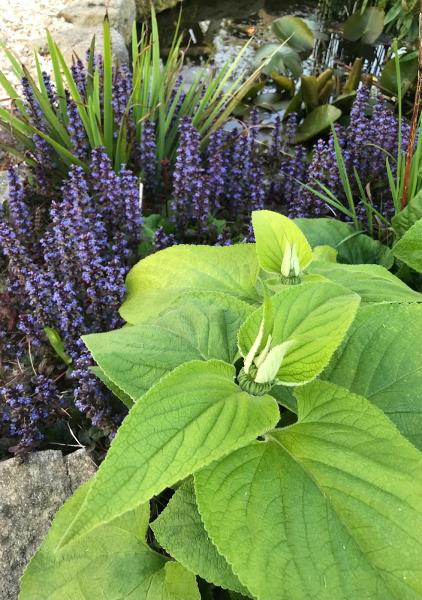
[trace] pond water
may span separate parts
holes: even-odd
[[[194,62],[203,62],[209,58],[218,66],[235,57],[240,48],[252,37],[250,46],[244,54],[242,68],[252,67],[256,49],[265,42],[276,42],[275,38],[271,31],[271,23],[281,16],[289,14],[305,18],[315,34],[315,46],[312,55],[304,64],[305,73],[331,68],[341,68],[343,64],[350,65],[357,56],[363,57],[365,61],[364,68],[367,73],[378,74],[388,48],[388,39],[382,39],[375,45],[366,45],[348,42],[341,36],[341,21],[346,17],[345,2],[328,1],[316,2],[304,0],[184,0],[181,18],[182,28],[188,32],[185,42],[190,44],[188,59]],[[170,43],[175,26],[179,18],[180,5],[158,15],[161,36],[164,50]]]

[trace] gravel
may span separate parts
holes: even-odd
[[[34,72],[34,62],[33,53],[34,49],[46,36],[45,30],[48,29],[53,32],[60,32],[72,28],[71,24],[56,16],[65,5],[64,0],[13,0],[0,0],[0,41],[13,51],[30,70]],[[0,69],[8,78],[13,76],[13,71],[7,58],[0,48]],[[43,69],[49,70],[48,58],[41,56],[41,64]]]

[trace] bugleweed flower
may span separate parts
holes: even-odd
[[[55,89],[50,76],[49,74],[43,71],[42,74],[43,81],[48,97],[50,103],[53,108],[55,104],[57,99],[57,98]]]
[[[73,152],[78,159],[85,160],[89,154],[89,146],[85,130],[76,103],[68,97],[67,100],[67,110],[68,120],[67,129],[71,139],[73,148]]]
[[[136,160],[143,184],[146,197],[152,197],[158,189],[158,169],[156,151],[156,141],[155,126],[154,122],[150,120],[146,120],[143,125],[141,139],[138,150]]]
[[[175,245],[176,242],[174,234],[167,234],[162,226],[157,228],[154,234],[154,238],[153,243],[154,249],[157,251],[164,249],[170,246]]]
[[[124,64],[118,66],[114,68],[113,77],[112,103],[115,126],[118,131],[127,107],[129,115],[129,109],[128,105],[132,90],[132,74],[128,66]]]
[[[80,95],[83,100],[86,98],[87,73],[83,61],[79,58],[73,58],[71,68],[71,72],[77,88]],[[87,62],[89,59],[89,50],[87,56]]]
[[[204,181],[204,172],[200,150],[200,139],[199,134],[192,124],[192,120],[188,117],[184,117],[181,121],[179,128],[179,143],[173,175],[173,199],[172,208],[177,226],[182,230],[188,222],[193,220],[200,233],[206,228],[209,211],[209,204],[208,191]]]
[[[33,230],[33,207],[16,176],[12,174],[11,196],[0,216],[0,249],[7,259],[7,301],[14,311],[8,311],[1,301],[0,320],[1,357],[6,383],[3,387],[3,428],[7,426],[7,435],[17,438],[14,453],[20,453],[41,441],[44,428],[50,421],[65,416],[54,382],[50,377],[42,379],[24,364],[32,364],[34,368],[50,354],[51,370],[60,376],[64,366],[49,351],[44,327],[54,330],[63,342],[66,355],[73,361],[74,403],[95,425],[110,433],[118,421],[111,409],[111,395],[89,371],[88,354],[80,338],[82,334],[118,328],[122,323],[117,311],[124,295],[124,278],[134,259],[140,239],[141,220],[138,179],[125,167],[115,174],[110,160],[102,149],[96,149],[93,153],[90,175],[76,165],[72,167],[59,198],[51,203],[47,223],[41,235]],[[32,357],[31,362],[27,356],[28,346]]]

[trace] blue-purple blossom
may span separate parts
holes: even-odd
[[[51,369],[60,375],[63,367],[49,350],[44,327],[53,328],[63,341],[66,354],[73,360],[74,402],[95,425],[110,433],[118,421],[111,408],[111,396],[89,371],[88,354],[81,339],[81,335],[122,326],[118,311],[123,298],[125,276],[136,257],[141,231],[141,214],[138,179],[124,165],[119,173],[114,172],[108,155],[101,148],[94,150],[90,174],[73,165],[59,197],[51,202],[43,233],[35,235],[34,210],[31,200],[15,173],[11,173],[11,195],[5,206],[0,208],[0,249],[7,262],[7,289],[0,299],[0,322],[1,358],[5,376],[4,396],[1,410],[3,425],[16,441],[13,452],[20,453],[41,441],[44,428],[51,419],[66,417],[51,378],[44,379],[34,378],[31,372],[39,357],[50,355]]]
[[[73,152],[76,157],[84,161],[89,156],[89,145],[84,126],[81,119],[77,105],[69,96],[67,102],[67,114],[68,118],[67,129],[70,136],[73,148]]]

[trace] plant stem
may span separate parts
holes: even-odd
[[[406,156],[404,180],[403,191],[401,199],[401,208],[403,209],[407,204],[408,200],[410,176],[415,142],[417,132],[418,120],[421,102],[422,86],[422,0],[421,0],[419,16],[419,49],[418,72],[415,99],[413,109],[412,119],[408,145],[406,152]]]

